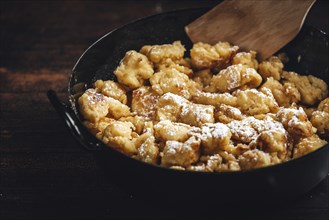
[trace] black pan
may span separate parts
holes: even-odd
[[[128,50],[139,50],[144,44],[158,44],[171,43],[176,40],[181,40],[188,50],[192,45],[184,31],[184,26],[197,18],[208,10],[204,9],[192,9],[170,12],[149,17],[133,22],[109,33],[96,42],[82,55],[73,69],[69,82],[68,90],[69,94],[69,102],[63,104],[57,97],[54,91],[47,92],[49,99],[76,139],[81,145],[95,155],[112,180],[137,193],[155,198],[174,198],[175,200],[191,198],[207,198],[220,195],[218,202],[258,199],[268,200],[293,198],[306,192],[315,186],[327,176],[329,169],[328,163],[329,153],[329,144],[305,156],[277,165],[247,171],[212,173],[174,170],[141,162],[126,156],[100,142],[82,125],[80,116],[77,110],[76,99],[87,87],[91,87],[94,81],[98,79],[109,80],[116,80],[113,72],[120,60]],[[301,74],[312,74],[323,79],[329,84],[328,65],[328,35],[310,26],[304,26],[299,35],[288,45],[281,50],[286,52],[290,58],[290,62],[286,66],[285,70],[293,70]]]

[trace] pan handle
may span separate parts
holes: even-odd
[[[75,123],[79,121],[78,120],[78,119],[69,106],[65,104],[61,101],[60,100],[55,91],[51,90],[47,91],[47,96],[50,102],[53,106],[59,115],[65,123],[70,132],[77,141],[86,149],[92,151],[100,150],[101,148],[100,144],[96,141],[97,139],[90,133],[87,130],[81,123]]]

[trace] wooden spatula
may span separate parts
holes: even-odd
[[[213,45],[219,41],[226,41],[238,46],[244,50],[254,50],[258,52],[258,58],[262,60],[266,59],[272,55],[289,42],[297,35],[303,24],[307,14],[315,0],[226,0],[196,20],[185,27],[186,32],[193,43],[200,42],[205,42]]]

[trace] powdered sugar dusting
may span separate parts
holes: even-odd
[[[187,101],[186,99],[178,95],[168,92],[169,93],[166,93],[160,98],[166,100],[173,101],[178,104],[182,106],[182,105],[186,103]]]
[[[241,78],[239,69],[239,65],[240,65],[243,66],[240,64],[238,65],[234,65],[229,67],[226,69],[222,70],[219,74],[224,74],[228,82],[227,86],[227,90],[230,91],[240,86]]]
[[[166,143],[167,149],[166,153],[169,154],[176,154],[183,145],[182,143],[175,141],[167,141]]]
[[[256,130],[251,126],[250,121],[251,120],[256,119],[252,117],[249,117],[240,121],[238,120],[234,120],[226,125],[230,128],[230,129],[233,138],[240,141],[244,143],[248,143],[250,142],[257,137],[258,134]]]
[[[198,126],[208,122],[213,122],[214,120],[213,113],[214,115],[214,107],[212,106],[203,105],[191,103],[187,103],[183,105],[182,110],[180,116],[183,120],[185,123],[184,118],[188,118],[191,117],[194,119],[189,121],[191,122],[187,124]]]
[[[280,163],[305,154],[326,143],[317,135],[328,135],[320,130],[326,125],[327,114],[323,108],[327,108],[328,95],[327,86],[320,83],[315,76],[300,76],[294,72],[289,75],[283,71],[277,56],[270,58],[263,69],[259,67],[260,75],[257,71],[256,51],[238,53],[235,57],[238,48],[226,42],[220,42],[215,45],[200,43],[194,45],[191,51],[191,59],[184,58],[184,48],[178,41],[173,44],[146,46],[141,49],[141,54],[135,51],[128,51],[115,72],[120,83],[112,81],[96,81],[93,88],[87,90],[78,100],[80,112],[85,119],[84,124],[106,144],[117,149],[138,160],[175,169],[186,170],[220,172],[226,170],[245,170]],[[277,81],[269,86],[262,85],[265,72],[272,70],[276,72],[273,76]],[[288,105],[282,103],[278,96],[290,97]],[[301,107],[307,105],[309,119]],[[309,90],[315,97],[302,94]],[[309,106],[320,102],[319,106]],[[303,78],[307,81],[298,82]]]
[[[201,128],[192,128],[189,134],[198,138],[204,141],[205,140],[207,140],[211,138],[222,139],[228,135],[230,131],[228,127],[224,124],[220,123],[206,123]]]

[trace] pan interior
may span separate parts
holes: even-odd
[[[185,26],[209,10],[209,8],[193,9],[181,10],[155,15],[132,22],[107,34],[90,46],[80,58],[72,71],[69,83],[69,92],[71,104],[71,108],[79,119],[82,119],[77,110],[76,103],[78,97],[86,88],[91,87],[94,82],[99,79],[106,80],[116,80],[115,76],[113,72],[127,51],[132,50],[138,50],[144,45],[172,43],[173,41],[180,40],[186,49],[186,56],[189,56],[189,50],[191,49],[192,43],[189,39],[184,30]],[[328,47],[328,35],[310,26],[304,25],[297,37],[277,53],[285,52],[289,58],[289,62],[285,64],[285,70],[289,71],[293,71],[303,75],[311,74],[324,80],[329,85],[328,60],[329,60]]]

